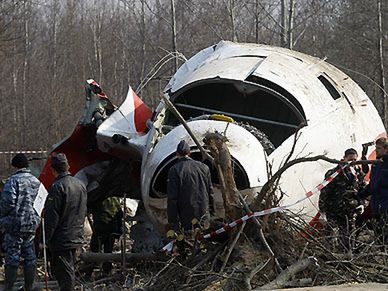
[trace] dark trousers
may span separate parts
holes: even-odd
[[[91,238],[90,245],[90,250],[93,252],[99,252],[103,249],[104,253],[112,253],[115,241],[115,237],[114,234],[112,234],[110,230],[106,229],[105,231],[100,231],[100,229],[96,229],[93,233]],[[102,266],[103,271],[109,273],[112,269],[112,263],[108,262],[104,262]]]
[[[75,286],[75,272],[74,268],[75,256],[75,249],[66,250],[52,253],[51,261],[54,274],[59,284],[61,291],[73,291]]]
[[[351,248],[351,241],[350,236],[352,231],[354,227],[352,221],[349,217],[351,216],[341,215],[327,215],[327,218],[328,224],[326,228],[326,234],[330,236],[331,236],[333,232],[333,228],[337,227],[338,229],[338,237],[340,245],[341,248],[345,251],[349,251]]]
[[[388,242],[388,213],[385,211],[381,211],[373,217],[376,219],[376,224],[374,228],[374,230],[376,237],[378,241],[381,245],[386,245]]]

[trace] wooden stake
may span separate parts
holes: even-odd
[[[126,219],[126,199],[127,195],[128,194],[124,193],[123,204],[123,210],[122,229],[122,237],[123,235],[121,250],[122,268],[122,273],[125,277],[126,269],[126,227],[125,223]]]

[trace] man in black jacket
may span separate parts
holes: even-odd
[[[210,171],[207,165],[198,161],[193,160],[188,156],[190,153],[190,147],[183,139],[177,146],[176,153],[178,157],[178,161],[174,166],[170,168],[168,175],[167,192],[167,203],[168,221],[171,227],[177,232],[181,227],[186,231],[192,229],[192,219],[196,218],[199,222],[208,220],[210,211],[214,212],[213,199],[212,200],[213,192]]]
[[[62,291],[74,290],[75,280],[74,267],[75,255],[76,249],[80,247],[83,243],[84,221],[87,209],[87,192],[83,184],[77,179],[71,176],[69,172],[69,165],[65,154],[60,153],[51,158],[51,166],[53,173],[56,178],[48,191],[49,193],[45,205],[44,215],[45,219],[45,227],[46,235],[51,256],[51,261],[54,273]]]

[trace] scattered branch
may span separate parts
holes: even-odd
[[[311,266],[317,263],[317,259],[314,257],[309,257],[301,260],[297,262],[290,266],[285,270],[273,281],[267,284],[256,290],[271,290],[284,288],[289,282],[291,278],[300,272],[305,270]]]

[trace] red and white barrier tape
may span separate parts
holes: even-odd
[[[47,153],[47,151],[43,150],[22,150],[18,151],[19,150],[15,151],[0,151],[0,154],[16,154],[20,153],[27,154],[34,154]]]
[[[234,227],[240,224],[244,221],[246,221],[254,217],[258,217],[270,214],[288,209],[297,204],[298,204],[316,194],[333,181],[333,179],[347,167],[350,165],[348,163],[340,168],[331,175],[326,178],[319,184],[310,191],[304,194],[305,196],[293,203],[288,205],[280,206],[268,209],[262,210],[263,211],[249,213],[242,217],[234,221],[223,226],[223,227],[203,236],[203,239],[209,239],[229,230]],[[163,251],[170,252],[172,251],[175,240],[173,240],[162,248]]]

